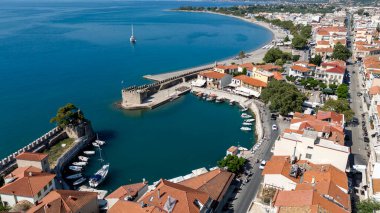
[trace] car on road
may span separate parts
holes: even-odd
[[[276,124],[273,124],[272,126],[272,130],[276,131],[277,129],[278,131],[278,128]]]
[[[259,169],[263,170],[265,168],[266,162],[265,160],[262,160],[260,164]]]
[[[369,138],[368,137],[364,137],[364,142],[369,143]]]
[[[360,91],[359,93],[358,91],[357,96],[359,96],[359,97],[363,95]]]

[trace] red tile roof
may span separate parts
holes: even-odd
[[[46,154],[40,153],[24,152],[16,156],[16,159],[20,160],[37,161],[41,161],[47,157],[49,156]]]
[[[295,70],[301,72],[308,72],[312,71],[308,68],[297,65],[294,65],[290,68],[293,70]]]
[[[274,78],[277,80],[284,80],[284,79],[281,73],[279,72],[271,72],[274,74]]]
[[[143,182],[139,183],[138,183],[126,185],[120,187],[107,196],[106,199],[114,198],[119,199],[124,199],[124,198],[129,196],[131,197],[135,197],[137,196],[139,191],[143,189],[143,188],[147,186],[147,183]]]
[[[330,120],[330,122],[336,123],[340,125],[343,125],[344,120],[344,116],[345,115],[341,114],[331,111],[325,111],[319,110],[316,115],[316,118],[319,120]]]
[[[240,75],[233,78],[240,80],[244,83],[254,87],[267,87],[267,83],[264,82],[256,79],[254,79],[245,75]]]
[[[166,211],[155,206],[150,206],[142,207],[140,203],[133,202],[129,201],[119,200],[106,212],[111,213],[166,213]]]
[[[372,86],[369,90],[369,94],[371,95],[375,95],[380,94],[380,86]]]
[[[69,190],[56,190],[51,192],[44,197],[38,205],[33,207],[26,212],[31,213],[50,213],[48,212],[54,213],[58,212],[62,213],[81,212],[92,210],[94,211],[98,209],[86,209],[88,208],[82,209],[82,208],[86,207],[89,203],[94,202],[93,208],[98,208],[97,199],[97,192],[88,192]]]
[[[199,75],[203,76],[207,78],[214,79],[221,79],[228,74],[222,73],[221,73],[213,71],[203,71],[205,72],[201,72]]]

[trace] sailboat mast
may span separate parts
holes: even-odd
[[[134,36],[133,23],[132,25],[132,36]]]

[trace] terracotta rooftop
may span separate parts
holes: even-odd
[[[256,79],[254,79],[245,75],[240,75],[233,78],[240,80],[244,83],[254,87],[267,87],[267,83],[264,82]]]
[[[371,88],[370,86],[369,93],[371,95],[375,95],[380,94],[380,86],[372,86]]]
[[[274,78],[277,80],[284,80],[284,79],[281,73],[279,72],[271,72],[274,74]]]
[[[0,194],[5,194],[10,195],[14,194],[18,196],[31,197],[33,197],[39,193],[48,183],[54,179],[55,175],[53,174],[46,173],[42,172],[41,173],[35,172],[23,172],[24,176],[23,177],[19,177],[15,180],[12,182],[7,184],[0,188]]]
[[[342,125],[343,125],[344,120],[344,116],[345,115],[341,114],[331,111],[325,111],[319,110],[316,115],[316,118],[319,120],[325,120]]]
[[[230,185],[232,181],[235,176],[233,173],[219,169],[216,169],[211,171],[192,178],[179,182],[179,184],[195,189],[202,191],[210,195],[210,196],[213,200],[220,201],[223,197]]]
[[[290,67],[292,68],[290,69],[295,70],[301,72],[308,72],[312,71],[308,68],[301,66],[297,65],[294,65]]]
[[[199,190],[193,189],[189,187],[180,184],[174,183],[161,179],[157,187],[153,190],[147,193],[142,197],[140,198],[138,202],[142,201],[146,204],[150,206],[155,206],[161,209],[164,209],[164,206],[168,199],[170,197],[176,200],[172,213],[196,213],[200,212],[200,208],[194,203],[198,202],[204,205],[207,203],[210,198],[208,194]]]
[[[333,48],[315,48],[315,51],[319,53],[332,53],[333,52]]]
[[[44,197],[38,205],[33,207],[26,212],[30,213],[62,213],[81,212],[83,207],[84,207],[91,202],[97,202],[97,192],[88,192],[69,190],[54,190]]]
[[[205,72],[201,72],[199,75],[203,76],[207,78],[216,79],[221,79],[228,74],[222,73],[221,73],[213,71],[203,71]]]
[[[24,152],[16,156],[16,159],[20,160],[37,161],[41,161],[47,157],[49,156],[46,154],[40,153]]]
[[[120,199],[124,199],[124,198],[129,196],[131,197],[135,197],[137,196],[139,191],[142,190],[146,185],[147,187],[147,183],[143,182],[139,183],[132,184],[126,185],[124,185],[120,187],[107,196],[106,199],[113,198]]]
[[[142,207],[140,203],[128,201],[120,200],[119,200],[106,212],[111,213],[165,213],[167,212],[155,206],[150,206]]]

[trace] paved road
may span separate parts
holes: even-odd
[[[269,138],[269,140],[267,140],[262,144],[261,149],[257,150],[253,157],[249,159],[249,167],[250,167],[249,171],[253,172],[253,174],[250,178],[250,181],[245,185],[243,185],[241,191],[236,195],[235,199],[232,204],[233,204],[233,212],[247,212],[247,211],[256,195],[260,187],[260,184],[262,180],[261,171],[258,167],[260,166],[255,160],[260,159],[269,160],[272,155],[271,150],[272,147],[279,134],[283,129],[285,125],[290,125],[287,123],[282,125],[283,121],[277,122],[270,120],[270,114],[269,109],[266,108],[265,113],[261,113],[263,121],[264,137]],[[279,124],[279,131],[272,131],[271,128],[273,124]],[[260,102],[256,101],[257,106],[263,105]],[[264,107],[259,107],[262,109]]]

